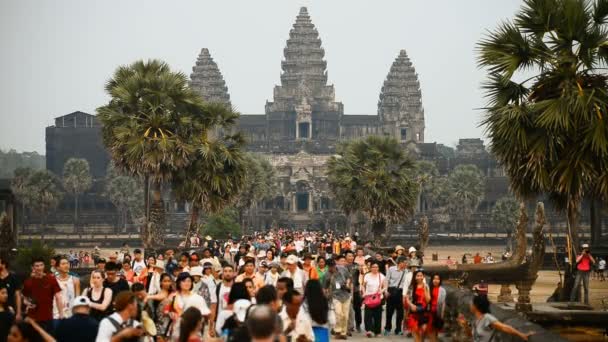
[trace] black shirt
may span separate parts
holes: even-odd
[[[9,272],[6,278],[0,278],[0,285],[7,288],[8,296],[8,300],[7,302],[9,306],[16,310],[15,293],[16,290],[20,290],[22,285],[19,281],[17,277],[14,273]]]
[[[110,283],[107,279],[103,281],[103,286],[111,289],[112,291],[112,302],[113,304],[114,300],[118,294],[119,293],[123,291],[129,291],[130,289],[128,282],[124,279],[122,278],[118,278],[120,279],[116,282]]]
[[[56,329],[55,334],[57,341],[66,342],[94,342],[98,331],[99,323],[94,319],[88,315],[78,313],[67,319],[60,320]]]
[[[0,312],[0,342],[6,342],[11,327],[13,323],[15,318],[12,312],[8,311],[4,310],[6,311]]]

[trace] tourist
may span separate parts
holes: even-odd
[[[200,260],[200,264],[205,264],[203,263],[210,262],[213,266],[214,273],[215,272],[219,272],[222,268],[218,258],[216,257],[218,256],[213,255],[211,249],[206,247],[203,251],[202,259]]]
[[[454,260],[451,259],[451,256],[448,256],[445,263],[448,267],[456,265],[455,264]]]
[[[143,255],[141,250],[136,248],[133,252],[132,268],[135,273],[136,277],[140,278],[140,276],[144,271],[147,267],[147,266],[143,258]]]
[[[415,341],[419,342],[424,340],[426,330],[428,321],[427,310],[427,306],[430,302],[431,298],[430,294],[430,290],[428,286],[425,282],[425,276],[422,270],[416,270],[413,275],[413,280],[408,290],[407,296],[405,297],[406,305],[409,311],[407,325],[409,331],[413,334]]]
[[[491,252],[488,252],[487,255],[484,260],[484,263],[486,263],[490,264],[495,262],[494,257],[493,257]]]
[[[217,302],[216,286],[217,288],[216,280],[213,273],[213,267],[211,263],[205,262],[203,266],[203,274],[202,279],[203,285],[199,293],[205,300],[211,312],[211,319],[213,319],[216,310]],[[204,291],[203,287],[208,288]]]
[[[258,271],[256,275],[257,280],[258,279],[262,279],[263,284],[259,284],[261,285],[260,287],[265,285],[266,283],[266,276],[268,272],[269,269],[268,264],[266,260],[262,260],[259,264],[258,267]]]
[[[606,279],[606,261],[604,258],[600,257],[598,263],[599,280],[601,281],[605,281]]]
[[[5,256],[0,256],[0,288],[6,288],[8,297],[7,300],[7,305],[15,310],[15,317],[20,320],[22,316],[21,306],[22,307],[21,289],[21,285],[19,279],[14,273],[9,270],[9,262]]]
[[[232,252],[231,245],[227,244],[224,249],[224,251],[222,255],[222,259],[227,263],[231,265],[234,265],[234,259],[235,253]]]
[[[466,254],[467,253],[463,254],[461,261],[462,264],[467,264],[468,262],[466,255]]]
[[[280,277],[279,269],[279,265],[278,262],[274,262],[270,264],[270,269],[266,274],[265,281],[265,285],[271,285],[276,287],[277,286],[277,282]]]
[[[162,279],[161,275],[167,273],[164,273],[166,268],[164,261],[160,260],[154,262],[152,266],[152,272],[148,272],[148,276],[146,284],[146,290],[149,295],[154,295],[158,293],[161,289],[161,283]]]
[[[105,273],[106,259],[104,258],[99,258],[95,260],[96,269],[98,270]]]
[[[122,275],[129,285],[131,285],[136,281],[135,277],[135,273],[132,269],[131,266],[131,262],[127,261],[123,261],[122,266],[121,273]]]
[[[286,277],[282,277],[278,279],[276,287],[277,291],[278,299],[279,300],[281,309],[283,308],[283,297],[288,291],[293,290],[293,280],[290,278]]]
[[[307,316],[306,319],[310,319],[314,335],[313,341],[318,342],[328,342],[330,339],[330,330],[335,324],[335,316],[330,314],[330,307],[326,296],[325,296],[319,281],[315,279],[312,279],[307,282],[304,295],[304,302],[302,305],[302,314]],[[345,308],[349,311],[350,306]]]
[[[447,293],[445,289],[442,285],[442,280],[440,274],[433,274],[431,278],[430,293],[431,298],[430,303],[429,321],[427,325],[427,335],[431,341],[438,342],[438,334],[442,329],[444,325],[445,310]]]
[[[243,268],[244,272],[235,278],[235,282],[239,283],[248,278],[252,280],[254,285],[256,289],[264,286],[264,279],[257,275],[255,271],[255,264],[254,259],[250,258],[246,258]]]
[[[55,336],[58,341],[65,342],[95,342],[96,337],[99,326],[99,322],[90,316],[90,300],[84,296],[80,296],[73,299],[71,305],[72,314],[70,318],[64,320],[60,320],[55,331]]]
[[[8,335],[11,327],[15,319],[15,313],[14,308],[9,305],[8,300],[9,296],[8,294],[8,290],[5,284],[0,284],[0,341],[5,342]]]
[[[276,318],[276,314],[270,306],[266,305],[256,305],[251,311],[247,319],[247,329],[251,342],[272,342],[276,341],[277,322]]]
[[[199,310],[194,307],[189,307],[182,315],[179,336],[179,342],[202,342],[203,340],[201,334],[203,327],[203,316]]]
[[[194,281],[191,275],[185,272],[179,275],[176,281],[176,292],[172,293],[170,296],[172,303],[170,310],[174,314],[173,321],[173,332],[174,336],[177,336],[179,332],[180,316],[185,310],[191,307],[197,308],[203,316],[208,316],[210,312],[203,298],[198,294],[192,291]]]
[[[226,307],[219,312],[216,319],[215,329],[216,335],[225,337],[230,335],[234,326],[230,325],[236,322],[232,320],[229,322],[229,318],[236,314],[237,310],[236,309],[242,305],[249,303],[249,305],[251,304],[250,300],[250,296],[243,282],[232,284],[228,295]],[[236,301],[239,301],[239,306],[235,307]],[[228,321],[229,325],[225,325]]]
[[[318,280],[319,276],[316,270],[316,269],[312,264],[313,258],[311,254],[308,253],[304,255],[304,260],[302,265],[302,269],[306,275],[307,280]]]
[[[35,257],[32,263],[32,276],[24,281],[23,289],[24,303],[27,308],[27,316],[31,318],[47,331],[52,333],[53,307],[53,301],[57,302],[58,318],[61,319],[64,317],[64,304],[62,300],[61,289],[56,279],[53,275],[44,273],[45,266],[43,258]]]
[[[383,253],[377,252],[376,251],[374,261],[379,267],[379,271],[384,275],[386,275],[387,270],[388,266],[387,267],[388,264],[386,260],[384,258],[382,254]]]
[[[224,265],[222,272],[222,281],[216,289],[216,294],[218,299],[218,303],[216,312],[215,317],[217,323],[217,318],[222,311],[227,309],[228,305],[229,294],[233,285],[234,281],[234,267],[231,265]]]
[[[480,280],[480,283],[475,285],[473,289],[478,295],[487,295],[489,291],[489,289],[488,285],[484,280]]]
[[[363,302],[365,306],[364,316],[366,335],[367,337],[378,336],[381,334],[382,304],[381,305],[382,295],[385,291],[385,276],[380,271],[380,265],[377,261],[371,262],[370,273],[365,274],[361,287],[361,293],[363,298]]]
[[[64,305],[64,311],[62,317],[70,317],[72,312],[70,305],[74,299],[80,292],[80,279],[74,276],[70,275],[70,263],[67,256],[60,256],[56,265],[57,272],[56,279],[61,290],[62,302]],[[55,304],[53,308],[53,315],[54,319],[59,319],[60,315],[59,314],[57,305]]]
[[[574,283],[570,296],[570,301],[572,302],[576,301],[576,298],[580,296],[580,286],[582,281],[583,286],[584,296],[584,303],[589,305],[589,276],[592,266],[595,262],[595,260],[591,254],[589,250],[589,244],[583,244],[581,252],[576,258],[576,275]]]
[[[55,342],[56,340],[47,332],[34,320],[27,316],[23,321],[17,322],[12,325],[7,339],[8,342]]]
[[[140,323],[134,319],[138,313],[137,300],[135,294],[130,291],[123,291],[117,295],[114,304],[115,312],[105,318],[101,321],[95,342],[126,341],[133,338],[139,338],[144,334],[144,330]]]
[[[126,280],[118,275],[119,269],[119,265],[112,262],[108,262],[105,267],[106,269],[106,278],[103,283],[103,286],[112,290],[112,301],[113,303],[117,295],[121,292],[130,290],[130,287]]]
[[[192,291],[196,293],[200,292],[201,286],[203,285],[202,278],[203,274],[202,272],[203,268],[200,266],[194,266],[190,268],[190,272],[189,273],[191,277],[192,275],[193,281],[193,287]]]
[[[474,321],[472,325],[468,324],[462,315],[458,319],[459,324],[464,327],[467,334],[475,342],[488,342],[492,340],[497,330],[498,331],[511,335],[516,336],[525,341],[527,341],[530,336],[534,334],[534,332],[524,333],[510,326],[500,322],[496,317],[490,314],[490,303],[487,296],[474,296],[470,305],[470,309],[474,317]]]
[[[481,254],[477,253],[476,254],[473,258],[474,265],[475,264],[481,264],[483,259],[480,255]]]
[[[297,264],[299,259],[294,255],[289,255],[286,260],[286,264],[287,269],[281,274],[281,277],[287,277],[293,279],[294,289],[302,294],[305,287],[306,278],[306,274],[299,268]]]
[[[385,291],[386,305],[386,319],[384,333],[385,337],[389,335],[392,328],[392,323],[393,313],[395,313],[395,335],[402,335],[402,323],[404,314],[404,310],[402,302],[403,298],[402,294],[403,292],[405,281],[405,277],[407,273],[407,261],[405,256],[399,256],[396,261],[397,265],[389,268],[385,283],[386,293]]]
[[[364,251],[363,248],[357,248],[356,253],[356,255],[354,261],[357,265],[362,266],[364,265],[365,261]]]
[[[328,269],[326,263],[326,258],[320,256],[318,257],[317,257],[315,270],[318,275],[318,279],[321,284],[323,284],[325,275]]]
[[[83,293],[90,301],[89,305],[91,309],[90,316],[99,321],[112,312],[112,307],[111,305],[113,296],[111,289],[103,286],[103,273],[97,269],[91,272],[90,283],[90,287],[86,289]]]
[[[160,287],[159,291],[155,294],[148,294],[146,297],[146,302],[151,306],[153,314],[152,318],[156,320],[162,302],[169,297],[169,296],[173,291],[173,282],[171,278],[168,274],[164,273],[160,275]]]
[[[352,280],[350,274],[347,269],[343,268],[339,272],[338,267],[333,259],[329,259],[328,262],[328,271],[325,277],[323,286],[329,299],[331,300],[332,305],[335,315],[335,324],[334,331],[336,339],[346,339],[348,332],[348,323],[351,307],[351,284]]]
[[[302,314],[301,307],[303,300],[303,295],[295,289],[290,289],[283,297],[283,308],[280,314],[284,330],[283,333],[286,337],[292,341],[314,341],[314,334],[311,321],[306,315]]]
[[[257,291],[252,279],[246,278],[242,281],[245,286],[249,295],[249,299],[254,305],[255,303],[255,296],[257,292]]]

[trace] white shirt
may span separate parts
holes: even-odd
[[[308,340],[315,341],[314,334],[312,327],[312,321],[309,315],[304,312],[301,307],[296,317],[295,329],[286,335],[293,338],[291,339],[294,340],[299,336],[302,335],[306,336]],[[279,315],[283,322],[283,328],[286,329],[292,321],[289,317],[286,311],[286,308],[284,308]]]
[[[95,342],[107,342],[111,341],[112,337],[117,331],[116,327],[111,322],[108,317],[113,318],[119,325],[123,323],[123,320],[119,313],[116,312],[103,319],[100,323],[96,339]],[[140,325],[140,322],[133,320],[133,324],[130,326],[134,327]]]
[[[403,289],[402,294],[404,297],[409,294],[409,290],[413,276],[413,272],[412,272],[408,270],[405,276]]]
[[[150,282],[148,290],[148,294],[150,295],[154,295],[160,292],[161,289],[160,284],[160,274],[156,272],[153,272],[151,279],[150,277]]]
[[[307,278],[305,272],[301,269],[300,268],[296,268],[295,272],[292,274],[289,270],[285,270],[281,275],[281,277],[287,277],[292,279],[294,284],[294,289],[303,294],[304,292],[305,282],[306,284]]]
[[[218,312],[223,312],[221,311],[226,310],[226,308],[228,304],[228,294],[230,293],[231,287],[227,287],[222,283],[220,286],[219,296],[218,301]]]
[[[606,266],[606,261],[603,259],[601,259],[598,264],[598,269],[601,270],[605,270]]]
[[[210,302],[213,303],[217,303],[218,301],[216,290],[216,285],[214,277],[210,275],[209,276],[205,275],[204,274],[201,281],[205,283],[207,286],[209,290],[210,296]]]
[[[382,273],[378,272],[379,273],[375,275],[370,272],[364,276],[365,287],[364,292],[365,297],[367,295],[378,293],[385,279],[385,277]]]
[[[74,277],[69,275],[66,280],[62,280],[58,275],[56,279],[61,289],[61,293],[64,310],[63,309],[64,318],[69,318],[72,314],[71,305],[73,300],[76,296],[75,290]],[[59,319],[59,313],[56,301],[53,301],[53,319]]]
[[[132,263],[132,268],[134,272],[136,275],[140,275],[146,267],[146,265],[144,261],[143,260],[137,261],[138,260],[133,260]]]

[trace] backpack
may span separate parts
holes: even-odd
[[[119,324],[115,319],[109,316],[107,318],[110,322],[116,329],[116,332],[114,332],[113,336],[117,334],[121,331],[126,328],[133,327],[133,320],[128,320],[130,321],[123,322],[123,324]],[[122,339],[122,342],[137,342],[141,339],[138,337],[131,337],[133,338]]]

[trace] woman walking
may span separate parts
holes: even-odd
[[[100,321],[105,317],[111,313],[112,289],[103,286],[103,273],[97,269],[91,272],[90,284],[91,286],[84,291],[83,295],[89,298],[90,302],[90,316],[94,318],[98,321]]]
[[[427,327],[427,334],[431,341],[438,341],[438,333],[442,330],[444,323],[445,305],[445,301],[447,293],[445,289],[442,286],[442,280],[440,274],[433,274],[430,289],[431,302],[429,316],[429,321]]]
[[[415,342],[422,342],[424,339],[429,318],[428,316],[427,307],[431,300],[430,290],[428,286],[424,281],[424,274],[422,270],[416,270],[413,276],[413,280],[407,295],[406,296],[406,305],[409,310],[408,320],[407,322],[408,330],[413,334]]]
[[[380,271],[379,263],[375,262],[372,262],[369,272],[363,277],[363,281],[361,285],[361,292],[363,299],[363,303],[365,307],[364,316],[365,328],[367,337],[379,336],[381,332],[382,308],[382,294],[385,290],[385,286],[384,282],[385,276]]]

